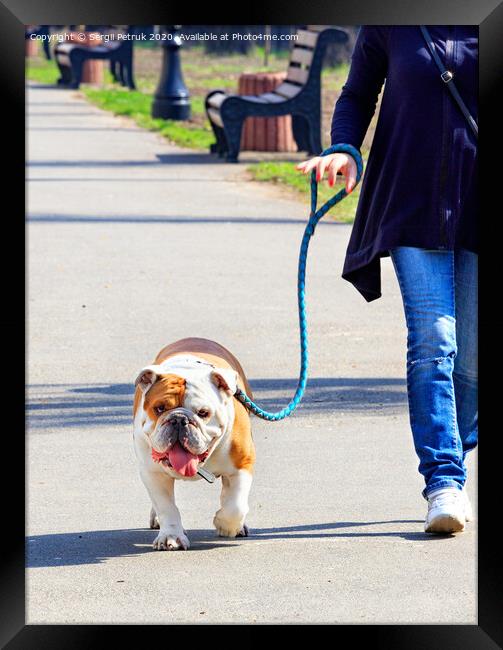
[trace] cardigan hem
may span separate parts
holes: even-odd
[[[381,266],[380,262],[381,258],[390,256],[390,249],[402,246],[410,246],[427,250],[436,250],[453,251],[462,248],[478,254],[477,246],[466,245],[462,246],[458,244],[446,247],[439,245],[435,246],[415,245],[411,243],[397,243],[391,246],[383,247],[377,247],[373,244],[353,253],[347,253],[346,255],[342,274],[342,278],[351,283],[357,289],[367,302],[371,302],[382,296],[381,285]]]

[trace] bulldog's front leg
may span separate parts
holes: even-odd
[[[151,529],[158,529],[160,528],[159,521],[156,514],[154,507],[152,505],[149,517],[149,525]]]
[[[174,492],[174,479],[168,475],[158,471],[151,471],[145,470],[140,472],[141,477],[144,484],[149,493],[159,524],[159,532],[153,543],[153,548],[157,550],[176,550],[180,549],[187,550],[190,546],[189,540],[185,533],[182,525],[180,513],[175,503]]]
[[[248,536],[248,529],[244,522],[247,513],[249,509],[248,503],[248,499],[252,481],[252,474],[246,470],[238,470],[235,474],[229,475],[222,475],[221,507],[216,513],[213,522],[219,535],[225,537]]]

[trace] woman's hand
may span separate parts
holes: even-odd
[[[357,168],[356,163],[352,156],[342,153],[336,153],[324,156],[317,156],[309,160],[302,162],[295,168],[305,174],[309,173],[316,167],[316,180],[319,182],[323,177],[326,170],[328,169],[328,180],[330,187],[335,184],[337,172],[341,172],[345,179],[345,189],[348,194],[353,190],[356,184]]]

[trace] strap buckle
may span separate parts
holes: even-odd
[[[450,82],[453,78],[453,73],[447,70],[445,70],[441,75],[442,80],[446,83]]]

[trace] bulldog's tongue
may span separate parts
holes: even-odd
[[[169,460],[173,468],[179,473],[184,476],[191,477],[197,473],[198,463],[198,457],[184,449],[179,442],[176,442],[168,454]]]

